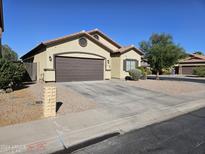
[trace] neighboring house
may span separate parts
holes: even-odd
[[[132,46],[123,47],[111,39],[99,30],[95,29],[95,30],[85,32],[85,31],[69,35],[59,38],[43,42],[21,57],[22,61],[26,63],[36,63],[37,65],[36,80],[63,82],[70,81],[102,80],[114,78],[124,79],[128,75],[128,71],[135,68],[140,65],[141,59],[143,52],[132,45]]]
[[[4,31],[4,26],[3,13],[3,7],[2,0],[0,0],[0,55],[1,57],[2,49],[1,47],[2,43],[1,45],[2,39],[2,34]]]
[[[188,57],[182,60],[180,60],[179,64],[175,66],[176,74],[182,74],[189,75],[193,74],[193,69],[200,66],[205,66],[205,56],[196,54],[190,54]]]

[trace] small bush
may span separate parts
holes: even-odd
[[[0,59],[0,89],[3,89],[8,87],[14,85],[14,86],[21,83],[22,81],[23,76],[25,72],[25,69],[22,63],[12,62],[8,61],[4,59]]]
[[[141,75],[142,79],[147,79],[147,75],[150,75],[152,73],[150,69],[145,67],[138,67],[139,70],[141,70],[142,76]]]
[[[139,69],[134,69],[129,71],[129,75],[130,75],[132,79],[136,81],[139,80],[142,75],[142,71]]]
[[[193,74],[198,76],[201,77],[205,77],[205,66],[201,66],[203,67],[198,67],[193,69]]]

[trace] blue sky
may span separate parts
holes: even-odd
[[[9,44],[20,56],[27,52],[40,42],[83,30],[89,30],[97,28],[101,30],[113,39],[123,45],[133,44],[137,46],[140,41],[148,39],[151,34],[155,32],[160,33],[164,32],[172,35],[175,42],[180,44],[188,52],[199,50],[205,52],[205,0],[3,0],[4,4],[4,13],[5,31],[3,35],[3,44]]]

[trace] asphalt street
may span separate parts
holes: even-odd
[[[121,135],[116,136],[80,149],[76,151],[76,150],[71,153],[76,154],[92,154],[90,153],[97,154],[190,154],[205,154],[205,108],[202,109],[198,110],[175,118],[167,121],[151,125],[144,128],[140,129]],[[69,150],[65,150],[58,153],[69,153]]]

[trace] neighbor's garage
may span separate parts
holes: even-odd
[[[182,66],[182,74],[186,74],[189,75],[193,74],[193,69],[197,67],[191,66]]]
[[[80,81],[99,80],[103,80],[104,78],[104,73],[103,75],[104,69],[104,60],[102,59],[95,59],[81,58],[63,57],[56,57],[55,60],[56,79],[56,82],[61,82],[76,81]]]

